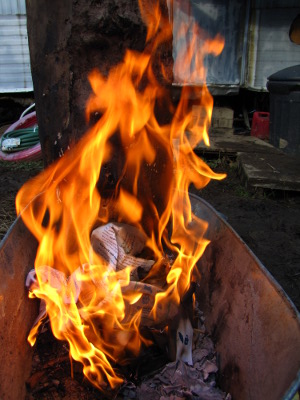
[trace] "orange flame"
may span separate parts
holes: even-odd
[[[21,188],[16,199],[17,210],[39,243],[35,261],[37,283],[32,289],[31,296],[44,300],[54,335],[59,339],[68,341],[71,356],[83,364],[85,374],[98,388],[115,387],[123,381],[112,366],[127,359],[128,353],[137,354],[142,343],[149,344],[142,336],[139,329],[141,321],[153,319],[154,323],[165,325],[190,285],[193,268],[208,244],[204,236],[208,224],[192,215],[188,191],[192,183],[198,188],[202,188],[212,179],[222,179],[225,175],[214,173],[192,150],[201,140],[209,145],[208,130],[214,101],[204,83],[202,87],[183,87],[181,99],[176,107],[169,100],[168,111],[174,113],[171,123],[160,124],[155,111],[157,104],[170,98],[168,91],[160,84],[153,67],[156,51],[163,42],[172,38],[172,28],[160,12],[159,2],[150,8],[140,1],[141,13],[148,26],[147,45],[143,54],[127,50],[123,62],[112,69],[106,79],[96,70],[88,76],[93,93],[87,105],[87,119],[94,112],[100,112],[101,117],[74,148]],[[95,254],[91,257],[91,232],[95,227],[104,225],[111,220],[136,226],[146,237],[146,246],[156,261],[142,284],[130,282],[131,267],[116,271],[111,269],[106,260]],[[192,74],[200,74],[204,79],[203,57],[208,53],[219,54],[224,44],[220,37],[204,41],[203,52],[195,57],[194,42],[201,33],[199,27],[194,26],[194,38],[177,59],[174,68],[188,68]],[[101,191],[101,177],[105,166],[115,160],[119,178],[113,193],[108,197]],[[199,98],[205,118],[195,119],[187,102],[191,95]],[[176,256],[172,265],[163,262],[166,247]],[[53,283],[51,268],[62,273],[59,282]],[[29,337],[31,344],[35,342],[38,329],[33,329]],[[151,291],[154,299],[148,308],[144,307]],[[150,284],[157,281],[163,282],[157,286]],[[191,72],[191,57],[195,67]],[[166,75],[161,65],[161,77]],[[76,295],[79,283],[81,291]]]

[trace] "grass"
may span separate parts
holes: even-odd
[[[14,196],[12,196],[5,199],[1,199],[0,204],[0,219],[1,223],[0,224],[0,241],[4,237],[6,233],[16,218],[16,213],[15,209]]]
[[[35,170],[38,172],[42,170],[43,168],[43,162],[41,161],[22,161],[16,162],[6,161],[0,160],[0,172],[1,174],[1,170],[18,171],[30,171],[30,172]]]
[[[249,191],[248,191],[246,187],[242,185],[238,185],[237,187],[236,185],[234,192],[235,190],[235,194],[239,197],[244,198],[248,198],[253,197]]]
[[[43,169],[43,165],[42,161],[32,161],[16,162],[2,161],[1,159],[0,164],[0,235],[0,240],[2,240],[8,230],[17,217],[15,207],[15,198],[19,189],[27,180],[36,175]]]

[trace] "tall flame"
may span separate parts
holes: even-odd
[[[208,224],[192,215],[188,191],[190,184],[202,189],[212,179],[223,179],[224,175],[214,173],[192,150],[201,140],[209,145],[208,130],[214,101],[205,84],[200,87],[183,86],[181,99],[177,105],[172,104],[168,90],[159,83],[160,79],[153,67],[157,48],[172,37],[172,30],[166,18],[162,16],[158,2],[150,6],[140,1],[141,14],[148,27],[147,44],[143,54],[128,50],[122,63],[111,69],[107,79],[95,70],[88,76],[93,93],[88,102],[86,110],[87,119],[96,111],[102,116],[74,148],[21,188],[16,199],[17,211],[39,243],[35,261],[35,268],[38,284],[32,290],[32,296],[44,300],[54,335],[59,339],[68,341],[71,356],[82,363],[85,375],[99,388],[115,387],[123,381],[112,366],[121,363],[131,354],[137,354],[142,343],[150,344],[141,334],[139,328],[144,311],[142,306],[128,319],[128,306],[138,303],[143,293],[130,287],[130,268],[120,271],[111,270],[105,260],[95,254],[91,260],[91,233],[94,228],[112,221],[122,222],[137,227],[147,238],[146,244],[156,262],[143,282],[153,282],[164,279],[164,289],[157,291],[150,313],[155,321],[162,322],[160,317],[165,309],[177,305],[189,287],[193,269],[208,243],[204,236]],[[220,54],[224,44],[220,37],[205,40],[201,54],[195,54],[194,42],[201,33],[199,27],[181,27],[184,35],[188,29],[194,31],[194,37],[178,57],[174,68],[186,68],[204,78],[203,58],[207,53]],[[107,165],[112,165],[119,177],[112,194],[103,191]],[[156,107],[162,104],[173,115],[172,122],[161,124],[156,115]],[[204,112],[200,120],[193,116],[188,101],[191,96],[197,97]],[[49,268],[63,272],[67,278],[65,284],[55,285]],[[174,261],[162,272],[166,249],[175,256]],[[28,338],[33,346],[37,333],[36,327]],[[79,299],[75,295],[79,281],[81,286]],[[161,64],[160,74],[163,78],[166,72]],[[76,274],[76,281],[71,279]]]

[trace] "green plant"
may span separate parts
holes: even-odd
[[[241,185],[237,185],[235,189],[235,194],[240,197],[245,198],[250,198],[251,196],[250,192],[249,192],[245,186]]]

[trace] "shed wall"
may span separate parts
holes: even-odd
[[[178,21],[184,17],[188,19],[194,17],[200,25],[214,36],[219,31],[225,38],[225,47],[220,57],[207,56],[205,62],[207,69],[207,83],[211,86],[219,86],[234,89],[243,86],[257,90],[266,90],[266,84],[268,76],[284,68],[300,63],[300,45],[291,42],[288,35],[290,26],[294,18],[300,11],[299,0],[254,0],[252,4],[250,26],[248,37],[247,50],[243,41],[244,31],[247,27],[247,22],[245,2],[221,2],[217,0],[205,0],[197,1],[191,0],[187,14],[182,13],[177,3],[182,3],[178,0],[174,0],[175,7],[172,11],[174,28],[176,32]],[[26,10],[25,0],[0,0],[0,93],[33,91],[27,33]],[[178,71],[174,71],[175,84],[190,81],[188,77],[182,76]],[[182,44],[175,40],[173,44],[174,48],[173,56],[175,60]],[[248,64],[246,70],[242,67],[244,63]],[[202,82],[188,82],[195,85]]]
[[[27,31],[26,11],[25,0],[0,0],[0,93],[7,93],[32,91],[33,87],[31,75],[30,61]]]
[[[176,34],[180,29],[181,23],[184,22],[190,25],[194,20],[199,27],[205,31],[209,38],[213,38],[220,34],[225,40],[225,45],[223,51],[219,56],[207,55],[204,58],[204,65],[206,69],[206,81],[209,86],[214,87],[222,87],[227,86],[228,92],[238,90],[242,80],[242,65],[244,42],[244,35],[247,28],[247,2],[242,2],[238,0],[231,1],[209,0],[190,0],[188,3],[181,0],[173,0],[172,4],[173,40],[174,74],[174,84],[180,84],[187,83],[197,85],[203,83],[203,77],[196,74],[189,73],[176,63],[178,56],[181,52],[182,46],[188,46],[192,33],[190,32],[184,37],[178,39]],[[203,39],[200,34],[197,38],[198,53],[202,52]]]
[[[289,32],[292,21],[300,12],[300,5],[299,0],[249,0],[242,2],[238,0],[231,1],[211,0],[191,0],[187,1],[179,0],[169,1],[170,13],[173,24],[173,55],[176,68],[176,60],[182,46],[186,46],[190,39],[188,35],[178,41],[176,34],[182,21],[188,22],[195,21],[213,38],[218,32],[225,38],[225,48],[219,57],[205,56],[206,80],[210,88],[218,87],[225,94],[243,87],[255,90],[266,91],[267,78],[272,74],[284,68],[300,64],[300,46],[292,42],[289,37]],[[174,84],[181,84],[185,82],[191,84],[202,84],[201,80],[195,79],[181,68],[174,69]],[[199,38],[199,52],[201,47],[201,38]]]
[[[261,6],[260,3],[258,8],[252,9],[248,46],[248,68],[246,82],[247,87],[258,90],[266,90],[267,78],[274,73],[282,69],[295,65],[300,64],[300,46],[290,41],[289,36],[289,32],[290,26],[295,17],[300,13],[300,7],[294,7],[292,2],[288,2],[286,6],[278,6],[279,1],[274,1],[273,7],[270,7],[272,2],[270,0],[267,5]]]

